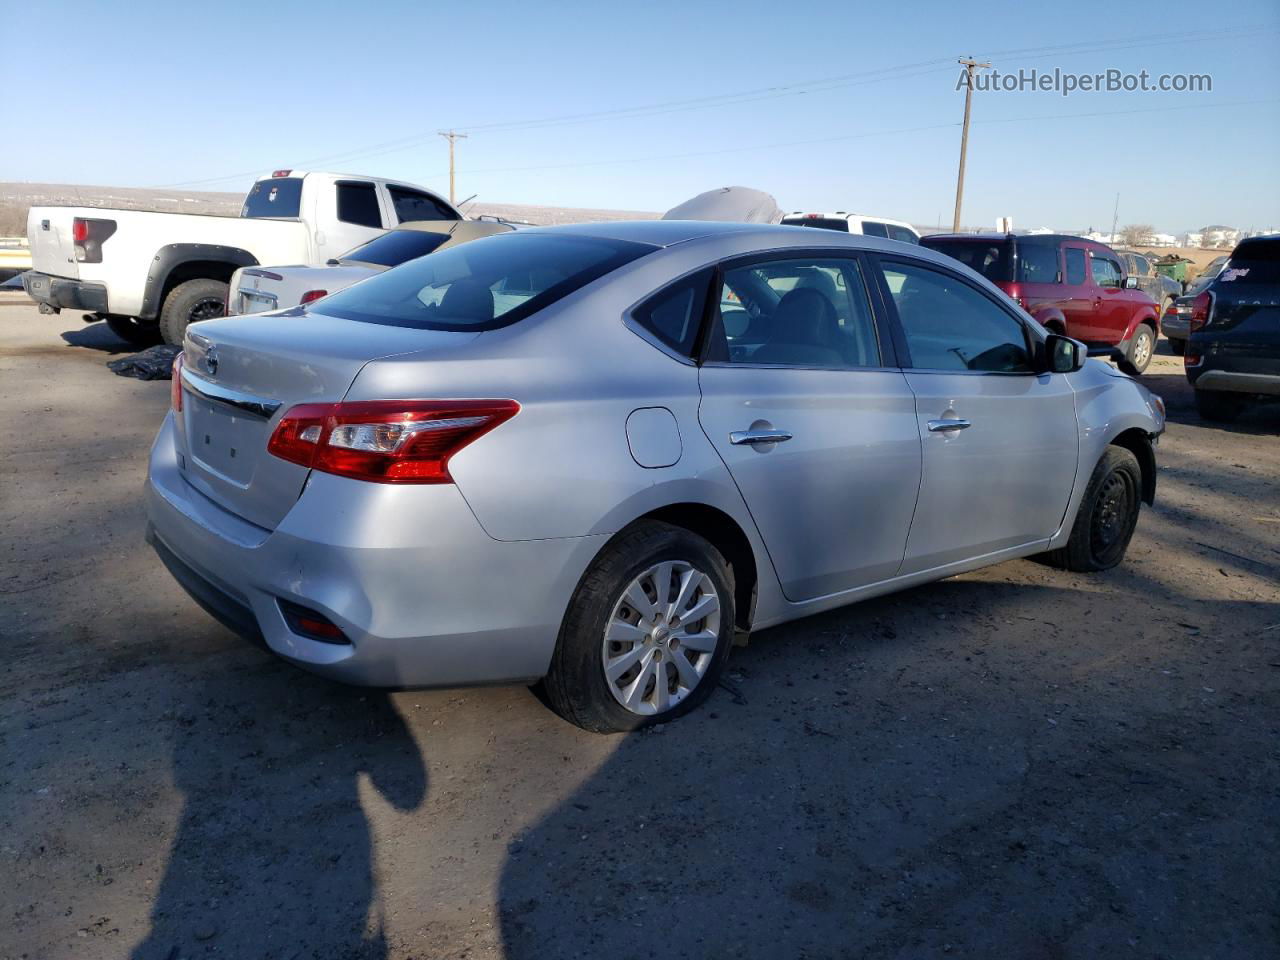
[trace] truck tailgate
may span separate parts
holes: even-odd
[[[79,278],[79,265],[74,257],[73,221],[77,211],[73,208],[57,207],[31,207],[28,217],[27,233],[30,244],[32,267],[35,271],[55,276],[75,279]]]

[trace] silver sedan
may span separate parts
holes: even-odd
[[[757,629],[1008,559],[1040,554],[1071,570],[1102,571],[1120,562],[1157,478],[1152,445],[1165,424],[1160,400],[1068,339],[1047,333],[994,286],[949,258],[895,241],[787,227],[666,221],[536,229],[476,241],[392,269],[304,309],[209,321],[191,329],[174,380],[173,406],[152,449],[147,492],[150,540],[177,579],[214,616],[298,665],[349,682],[377,685],[446,685],[541,680],[556,711],[591,731],[625,730],[688,712],[711,692],[737,632]]]

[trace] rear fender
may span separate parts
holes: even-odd
[[[158,316],[168,292],[175,285],[169,281],[176,270],[183,265],[200,262],[209,264],[214,268],[208,273],[211,278],[229,280],[232,273],[238,268],[258,265],[259,261],[247,250],[223,245],[192,243],[178,243],[162,247],[155,255],[149,269],[143,296],[142,307],[138,314],[140,319],[154,319]],[[192,275],[183,279],[193,279]]]

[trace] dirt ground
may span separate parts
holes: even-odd
[[[649,958],[1264,958],[1280,953],[1280,405],[1254,411],[1229,428],[1199,421],[1177,359],[1162,355],[1145,379],[1170,405],[1156,508],[1144,511],[1126,563],[1106,575],[1072,575],[1021,560],[760,633],[733,655],[725,684],[697,714],[649,733],[613,738],[586,735],[556,718],[523,688],[384,693],[344,688],[309,676],[241,643],[188,601],[144,544],[140,495],[147,449],[168,402],[168,384],[122,380],[102,366],[121,346],[99,325],[0,304],[0,635],[0,957],[27,958]]]

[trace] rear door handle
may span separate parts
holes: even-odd
[[[971,422],[967,419],[954,418],[956,419],[941,419],[928,421],[927,425],[929,432],[941,432],[966,429],[971,426]]]
[[[793,435],[788,431],[773,429],[752,429],[743,431],[732,431],[729,436],[730,443],[734,445],[754,445],[783,442],[791,439]]]

